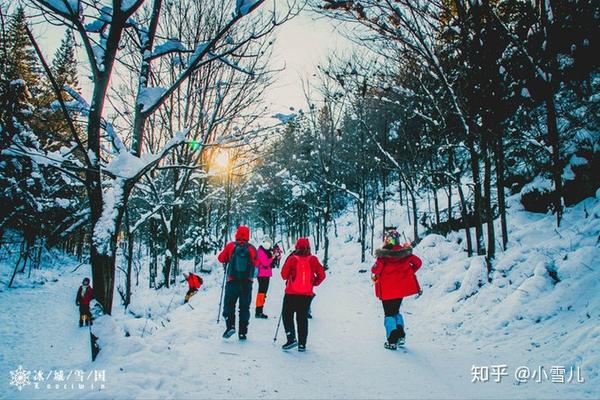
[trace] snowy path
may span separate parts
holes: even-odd
[[[10,371],[16,369],[20,365],[29,370],[44,370],[47,374],[52,370],[71,369],[79,365],[85,364],[90,355],[89,332],[88,328],[79,328],[77,324],[78,318],[78,309],[75,305],[75,293],[85,273],[84,265],[72,274],[70,268],[65,268],[65,272],[57,277],[57,282],[49,282],[41,287],[29,288],[22,288],[0,292],[0,338],[2,338],[0,356],[0,372],[2,379],[0,386],[0,398],[13,398],[17,393],[14,386],[9,386]],[[27,398],[42,392],[47,397],[49,392],[22,390]]]
[[[34,390],[29,386],[19,393],[12,387],[1,385],[0,398],[66,398],[380,398],[480,398],[573,397],[572,386],[544,384],[515,385],[511,376],[499,383],[471,384],[471,366],[506,363],[512,366],[529,360],[529,350],[517,343],[513,348],[492,343],[475,343],[471,337],[459,338],[449,335],[433,317],[429,319],[419,314],[427,299],[410,299],[403,304],[408,334],[406,349],[395,352],[385,350],[381,306],[373,295],[368,275],[332,266],[333,271],[318,290],[313,306],[314,317],[310,322],[308,350],[305,354],[293,350],[286,353],[280,349],[284,336],[282,328],[277,343],[273,341],[284,285],[278,276],[273,278],[265,311],[272,317],[267,320],[251,320],[248,342],[239,342],[236,335],[228,340],[221,339],[224,325],[215,323],[219,294],[220,274],[216,273],[206,277],[205,288],[190,302],[194,308],[179,304],[184,291],[181,286],[175,290],[176,296],[164,326],[141,338],[139,334],[128,337],[121,333],[110,346],[102,351],[96,363],[90,364],[87,336],[75,326],[77,313],[72,296],[81,278],[77,275],[66,275],[40,289],[0,293],[2,308],[0,337],[9,338],[10,350],[4,343],[0,364],[4,377],[20,363],[30,369],[106,369],[106,390],[101,392],[69,390]],[[172,295],[168,292],[160,294],[168,301]],[[124,318],[115,311],[114,319]],[[37,315],[40,322],[30,322]]]

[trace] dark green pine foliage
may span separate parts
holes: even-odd
[[[33,47],[26,33],[26,16],[23,8],[19,7],[9,21],[6,36],[7,55],[6,76],[8,80],[14,80],[23,79],[25,82],[32,96],[32,102],[35,103],[42,90],[41,85],[41,70]]]
[[[61,45],[56,53],[52,63],[52,70],[56,81],[59,87],[67,85],[76,90],[79,90],[79,84],[77,76],[77,62],[75,52],[75,41],[72,31],[68,30],[61,42]],[[66,93],[63,92],[64,97]]]

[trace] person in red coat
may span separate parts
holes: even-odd
[[[184,300],[184,304],[188,302],[190,298],[196,294],[200,288],[203,283],[203,281],[201,277],[191,272],[184,272],[183,275],[188,283],[189,289],[185,296]]]
[[[257,269],[258,261],[256,248],[249,243],[250,235],[250,231],[248,227],[243,225],[238,227],[235,237],[235,241],[228,243],[218,256],[218,261],[226,265],[227,282],[225,288],[223,314],[226,324],[226,329],[222,336],[229,339],[235,332],[235,306],[239,298],[239,330],[238,335],[240,340],[245,340],[247,333],[250,315],[250,310],[253,280],[257,273]]]
[[[389,349],[396,349],[398,344],[403,345],[405,341],[404,319],[399,311],[403,298],[422,292],[415,274],[422,264],[421,259],[412,253],[412,248],[409,242],[403,245],[399,244],[399,236],[396,230],[386,231],[384,247],[375,251],[376,261],[372,269],[372,278],[375,283],[375,294],[382,302],[384,313],[384,325],[386,330],[387,340],[385,347]]]
[[[91,325],[92,321],[92,316],[90,310],[90,303],[94,296],[93,289],[90,285],[90,279],[86,277],[83,279],[82,284],[79,288],[77,292],[76,299],[76,305],[79,306],[80,317],[79,318],[79,326],[81,327],[85,324],[86,326]]]
[[[281,347],[285,350],[298,346],[298,351],[305,351],[308,332],[308,314],[310,306],[314,296],[313,287],[321,284],[326,276],[325,271],[317,257],[311,254],[310,245],[308,238],[299,238],[295,246],[295,250],[287,259],[281,271],[281,276],[286,282],[285,292],[282,311],[282,318],[287,338],[287,342]],[[298,325],[298,340],[296,340],[296,329],[294,323],[294,314],[296,314],[296,318]]]

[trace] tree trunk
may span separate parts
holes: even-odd
[[[463,190],[459,179],[457,186],[458,186],[459,197],[461,205],[461,211],[466,238],[467,248],[468,257],[472,257],[473,253],[473,249],[471,237],[470,228],[468,221],[468,215],[467,206]]]
[[[486,262],[488,274],[488,281],[491,281],[492,263],[495,257],[495,239],[494,216],[491,198],[491,173],[492,163],[490,150],[486,144],[483,153],[485,158],[484,161],[484,185],[485,207],[486,217],[487,233],[488,237]]]
[[[471,138],[472,132],[469,136],[468,144],[470,155],[470,162],[473,179],[474,205],[475,230],[477,250],[477,255],[486,255],[486,250],[483,236],[482,217],[482,203],[480,175],[479,168],[480,164],[479,160],[479,156],[475,148],[475,146],[472,136]]]
[[[413,211],[413,233],[414,237],[413,241],[418,243],[420,241],[418,229],[418,218],[417,207],[416,198],[414,193],[411,189],[410,194]]]
[[[556,119],[556,113],[554,95],[551,93],[546,100],[547,116],[548,141],[552,149],[552,173],[555,186],[554,197],[554,204],[557,220],[557,227],[560,227],[563,212],[562,205],[562,166],[560,160],[560,139]]]
[[[503,250],[506,250],[508,241],[507,217],[506,214],[505,189],[504,170],[504,146],[502,137],[501,136],[497,138],[496,153],[497,153],[496,162],[496,176],[498,204],[501,222],[501,227]]]

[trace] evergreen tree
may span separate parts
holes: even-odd
[[[6,69],[6,75],[9,80],[23,79],[26,83],[33,97],[34,104],[37,97],[41,92],[40,82],[41,78],[41,72],[35,52],[26,33],[26,16],[23,8],[19,6],[8,25],[6,36],[7,50],[8,59]]]
[[[75,52],[75,41],[72,31],[68,30],[61,42],[61,47],[57,50],[52,63],[52,70],[56,81],[59,87],[67,85],[77,90],[79,85],[77,74],[77,62]],[[65,91],[62,96],[66,96]]]

